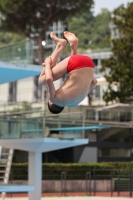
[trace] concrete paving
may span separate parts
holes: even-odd
[[[73,197],[44,197],[40,200],[128,200],[131,198],[121,197],[100,197],[102,196],[98,197],[99,196],[95,197],[89,196],[90,197],[85,197],[81,196],[75,197],[71,196]],[[28,200],[28,197],[21,197],[17,198],[13,197],[14,198],[5,198],[5,200]]]

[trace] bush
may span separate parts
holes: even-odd
[[[111,163],[65,163],[67,164],[61,163],[42,163],[42,172],[43,180],[54,179],[61,179],[61,173],[66,171],[67,179],[85,179],[85,176],[86,172],[90,172],[92,180],[93,179],[110,179],[111,175],[113,177],[117,177],[119,174],[120,176],[127,175],[125,176],[129,175],[129,171],[132,170],[133,170],[133,162],[115,162]],[[28,180],[28,163],[13,163],[12,166],[11,171],[12,179],[15,180]]]

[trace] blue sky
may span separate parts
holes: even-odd
[[[94,13],[96,16],[99,12],[100,14],[100,12],[102,8],[106,8],[111,11],[112,11],[116,8],[122,4],[126,5],[128,2],[133,2],[133,0],[94,0],[95,3],[94,8]]]

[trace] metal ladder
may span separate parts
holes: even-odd
[[[9,180],[11,167],[12,163],[12,161],[14,150],[12,149],[10,149],[0,146],[0,180],[1,184],[8,184]],[[1,199],[4,200],[5,198],[5,193],[4,191],[1,195]]]

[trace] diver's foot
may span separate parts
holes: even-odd
[[[51,31],[50,35],[51,39],[55,42],[55,44],[61,47],[64,47],[66,45],[67,41],[64,39],[58,38],[53,31],[52,33]]]
[[[71,47],[73,46],[77,46],[78,44],[78,38],[75,36],[76,35],[70,32],[66,31],[64,32],[64,36],[68,41]]]

